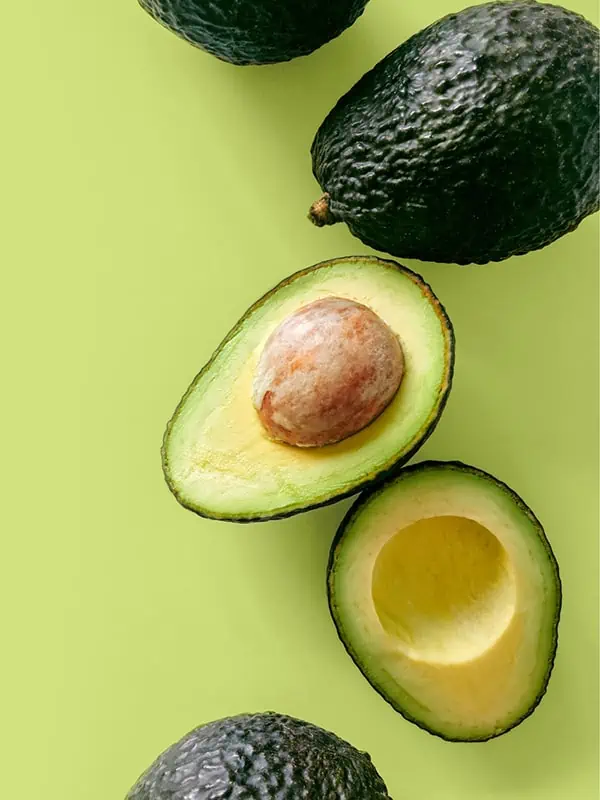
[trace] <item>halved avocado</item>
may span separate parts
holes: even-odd
[[[368,682],[403,716],[429,732],[449,741],[484,741],[508,732],[533,712],[546,690],[555,657],[561,602],[561,587],[557,563],[538,519],[509,487],[480,470],[455,462],[427,462],[403,470],[398,476],[357,500],[340,527],[331,552],[328,574],[330,609],[341,640]]]
[[[416,274],[394,262],[371,257],[350,257],[324,262],[290,276],[252,306],[232,330],[186,392],[167,427],[162,449],[164,474],[171,491],[183,506],[205,517],[239,521],[259,521],[292,515],[349,496],[408,459],[434,429],[447,399],[453,373],[454,341],[450,320],[427,284]],[[282,322],[299,309],[319,299],[339,296],[363,304],[375,312],[399,338],[404,357],[404,374],[399,391],[384,411],[363,430],[338,443],[308,449],[270,440],[252,403],[253,377],[267,339]]]

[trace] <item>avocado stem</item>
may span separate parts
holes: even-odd
[[[328,193],[324,193],[319,199],[312,204],[308,216],[312,223],[318,227],[322,227],[326,225],[334,225],[337,221],[331,211],[329,203],[330,199],[330,195]]]

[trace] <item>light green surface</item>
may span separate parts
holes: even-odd
[[[563,572],[565,600],[557,665],[546,699],[533,717],[510,735],[485,745],[448,745],[404,722],[371,690],[338,643],[326,608],[324,580],[328,546],[347,503],[284,522],[248,527],[202,520],[178,507],[161,480],[159,447],[164,425],[186,385],[249,303],[284,276],[317,260],[367,251],[341,226],[318,232],[304,218],[319,189],[311,177],[308,151],[315,129],[338,96],[369,66],[416,29],[460,3],[375,0],[352,30],[311,57],[273,68],[236,69],[194,50],[154,23],[131,0],[8,2],[2,13],[0,60],[2,80],[2,378],[3,433],[2,571],[2,797],[12,800],[117,800],[159,750],[201,721],[244,710],[277,709],[321,723],[371,752],[395,800],[592,800],[598,797],[597,663],[598,319],[598,217],[546,250],[499,265],[470,268],[409,264],[425,274],[452,317],[457,333],[457,374],[447,413],[421,455],[472,462],[512,484],[543,520]],[[570,4],[598,23],[596,0],[573,0]]]

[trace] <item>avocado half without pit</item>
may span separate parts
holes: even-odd
[[[433,734],[451,741],[485,741],[509,731],[533,712],[545,692],[554,661],[561,601],[561,588],[557,564],[540,523],[521,499],[508,487],[486,473],[463,464],[448,462],[428,462],[404,469],[398,476],[359,498],[340,527],[331,552],[328,576],[330,609],[342,642],[368,681],[403,716]]]
[[[204,517],[242,521],[265,520],[293,514],[350,496],[407,460],[431,433],[443,410],[451,385],[454,355],[453,329],[440,303],[420,277],[397,263],[370,257],[351,257],[324,262],[292,275],[255,303],[235,326],[188,389],[168,425],[163,444],[163,468],[168,485],[181,504]]]

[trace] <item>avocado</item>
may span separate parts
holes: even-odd
[[[185,40],[225,61],[238,65],[259,65],[286,61],[309,54],[340,34],[362,14],[368,0],[328,0],[325,4],[319,0],[200,0],[139,0],[142,7],[164,26]]]
[[[367,754],[358,750],[334,734],[307,722],[284,715],[269,712],[229,717],[198,727],[164,752],[139,779],[125,800],[221,800],[228,798],[273,800],[390,800],[384,783]]]
[[[446,403],[453,375],[454,341],[451,324],[436,296],[418,275],[396,263],[362,255],[326,261],[292,275],[255,303],[234,327],[188,389],[167,426],[162,451],[165,481],[181,505],[204,517],[245,522],[285,517],[347,497],[407,460],[432,432]],[[372,381],[380,387],[382,398],[371,392]],[[398,351],[388,337],[389,330],[397,340]],[[317,308],[324,299],[338,302]]]
[[[555,657],[561,602],[561,586],[557,563],[539,521],[521,499],[504,484],[478,469],[456,462],[427,462],[404,469],[398,476],[370,492],[364,493],[349,511],[332,546],[328,574],[329,606],[340,637],[355,663],[375,689],[407,719],[431,733],[449,741],[484,741],[508,732],[533,712],[546,690]]]
[[[325,193],[308,214],[317,226],[345,222],[353,235],[375,249],[406,258],[462,264],[498,261],[546,246],[571,230],[599,207],[599,30],[579,15],[560,7],[524,0],[485,3],[445,17],[410,38],[367,73],[336,105],[319,128],[312,146],[313,173]]]

